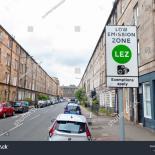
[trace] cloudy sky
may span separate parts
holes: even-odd
[[[11,35],[15,36],[15,38],[23,47],[26,51],[35,58],[37,62],[42,62],[41,65],[49,74],[49,75],[58,77],[61,85],[68,85],[73,84],[78,85],[83,74],[97,42],[112,8],[113,2],[115,0],[4,0],[0,0],[0,23]],[[81,74],[75,74],[75,68],[81,68]],[[79,30],[75,30],[76,27]]]

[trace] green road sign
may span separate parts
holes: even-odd
[[[127,63],[131,60],[132,56],[132,53],[129,47],[125,45],[118,45],[114,47],[112,51],[112,56],[115,62],[120,63],[118,64],[123,64]]]

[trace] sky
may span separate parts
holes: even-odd
[[[42,68],[51,76],[58,77],[61,85],[69,85],[73,84],[78,85],[92,54],[103,29],[111,11],[113,4],[113,0],[4,0],[0,0],[0,23],[20,44],[38,63],[41,63]],[[81,73],[79,74],[75,73],[75,68],[81,68]]]

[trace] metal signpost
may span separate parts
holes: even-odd
[[[120,131],[120,140],[123,141],[125,140],[125,129],[124,122],[123,101],[123,88],[134,88],[138,87],[138,72],[137,51],[137,30],[136,26],[106,26],[106,65],[107,83],[107,87],[112,87],[119,88],[118,91],[119,111]]]

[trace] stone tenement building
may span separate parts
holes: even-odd
[[[69,85],[71,86],[61,86],[63,97],[69,98],[74,97],[74,94],[77,89],[77,87],[73,85]]]
[[[0,24],[0,99],[1,101],[12,100],[12,101],[17,100],[22,100],[26,98],[31,98],[34,102],[37,98],[37,95],[40,93],[50,96],[58,96],[59,90],[58,92],[59,86],[59,80],[51,77],[44,71],[41,67],[24,49]]]
[[[138,40],[137,38],[138,46],[139,80],[139,89],[131,88],[126,88],[123,90],[124,102],[124,110],[125,118],[136,123],[139,123],[144,126],[155,130],[155,0],[115,0],[111,13],[107,21],[106,25],[137,25]],[[112,90],[106,87],[105,60],[105,26],[103,31],[98,41],[91,57],[79,86],[85,88],[89,98],[90,91],[96,88],[97,93],[100,100],[100,105],[106,107],[113,107],[117,112],[117,108],[116,95],[117,89]]]

